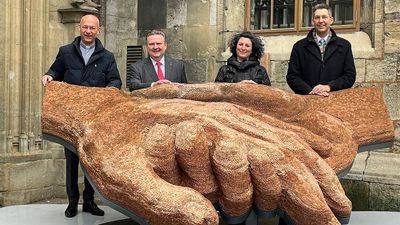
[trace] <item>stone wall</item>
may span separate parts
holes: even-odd
[[[137,16],[136,11],[137,5],[137,1],[114,0],[112,1],[107,1],[106,16],[106,24],[102,32],[104,36],[104,40],[103,40],[105,47],[115,55],[117,61],[118,67],[123,83],[123,87],[125,87],[126,79],[126,74],[127,46],[137,44],[137,24],[136,26]]]
[[[358,153],[350,173],[341,181],[344,187],[347,195],[351,200],[353,204],[353,209],[362,211],[366,210],[387,211],[399,211],[400,203],[399,193],[400,189],[400,154],[388,153],[390,149],[384,149],[379,151]]]
[[[0,2],[2,16],[0,20],[0,46],[5,50],[0,52],[0,180],[0,205],[23,204],[53,198],[65,198],[65,167],[63,150],[59,145],[41,140],[40,117],[42,91],[41,78],[53,62],[60,46],[70,43],[79,33],[78,25],[81,14],[76,15],[79,21],[63,23],[63,16],[58,10],[63,9],[72,9],[71,0],[40,0],[36,1],[22,0]],[[115,54],[121,74],[125,74],[126,48],[128,42],[132,43],[135,37],[135,3],[127,4],[123,1],[115,1],[107,3],[106,20],[99,36],[104,45]],[[121,13],[119,9],[124,9],[126,13]]]

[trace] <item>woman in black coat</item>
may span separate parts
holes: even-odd
[[[264,47],[260,38],[249,32],[242,32],[234,35],[230,41],[229,45],[232,56],[228,59],[227,64],[221,67],[214,82],[221,82],[234,83],[241,82],[258,84],[271,85],[266,69],[261,65],[259,61],[262,56],[264,52]]]

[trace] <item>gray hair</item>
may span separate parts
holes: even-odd
[[[164,39],[166,43],[166,36],[164,32],[160,30],[151,30],[151,31],[147,33],[146,38],[146,42],[147,40],[147,38],[150,36],[157,35],[161,35]]]

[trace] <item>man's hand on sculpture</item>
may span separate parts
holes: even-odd
[[[352,164],[358,145],[393,139],[393,125],[379,93],[373,89],[364,89],[339,93],[328,98],[320,98],[312,96],[302,97],[261,85],[241,84],[163,85],[128,94],[116,90],[80,87],[53,82],[45,88],[42,128],[43,132],[63,138],[77,147],[80,159],[90,177],[105,197],[137,214],[153,225],[162,224],[218,224],[218,217],[212,203],[218,203],[225,214],[232,216],[244,215],[253,205],[263,211],[271,211],[279,208],[287,213],[296,224],[340,224],[335,216],[346,217],[351,214],[351,203],[345,195],[335,174]],[[362,104],[352,102],[354,98],[364,98]],[[350,114],[362,109],[357,118]],[[376,110],[372,119],[368,110]],[[337,102],[338,108],[332,107]]]
[[[329,91],[330,93],[331,89],[329,85],[324,85],[318,84],[320,85],[315,86],[309,94],[312,95],[317,95],[326,97],[329,96]]]
[[[45,74],[46,75],[43,75],[42,79],[42,83],[44,86],[51,82],[53,79],[53,77],[49,75]]]
[[[164,84],[171,84],[172,82],[168,80],[164,79],[160,80],[157,81],[152,83],[151,86],[151,87]]]
[[[244,83],[251,84],[258,84],[252,80],[243,80],[238,83],[246,84]]]

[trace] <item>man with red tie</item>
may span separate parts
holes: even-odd
[[[182,62],[164,55],[167,48],[166,38],[165,34],[161,31],[157,30],[153,30],[147,34],[146,39],[146,46],[149,56],[149,57],[129,65],[128,71],[130,79],[128,80],[131,91],[156,85],[167,84],[172,82],[181,83],[187,83],[187,81],[184,66]]]

